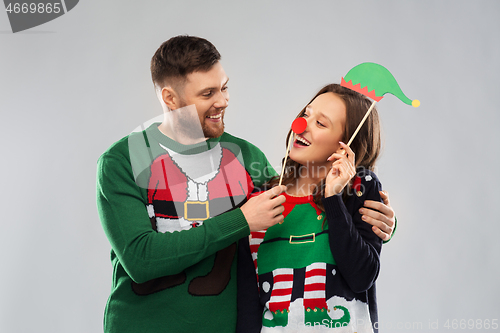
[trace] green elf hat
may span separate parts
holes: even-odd
[[[383,98],[386,93],[390,93],[397,97],[403,102],[414,107],[418,107],[420,104],[420,100],[410,100],[402,91],[393,75],[384,67],[378,64],[366,62],[354,67],[341,80],[341,86],[345,87],[360,93],[378,102]]]

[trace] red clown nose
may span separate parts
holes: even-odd
[[[291,127],[292,131],[296,134],[300,134],[304,132],[307,126],[307,121],[305,118],[301,117],[299,117],[294,120]]]

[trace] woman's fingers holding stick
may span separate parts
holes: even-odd
[[[341,143],[341,148],[342,150],[331,155],[328,159],[328,161],[334,161],[326,179],[325,193],[325,197],[340,193],[349,181],[355,174],[355,155],[351,148],[345,144]]]
[[[349,146],[342,142],[339,142],[340,146],[340,149],[336,152],[331,155],[327,160],[330,161],[334,160],[336,157],[337,159],[340,157],[345,156],[351,163],[353,166],[355,163],[355,154]]]

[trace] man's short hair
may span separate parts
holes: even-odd
[[[220,60],[221,56],[215,46],[207,40],[199,37],[183,35],[171,38],[162,44],[155,53],[151,61],[151,72],[153,83],[159,87],[163,87],[169,84],[174,85],[182,84],[185,80],[188,74],[199,71],[209,71],[216,62]]]

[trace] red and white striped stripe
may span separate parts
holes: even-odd
[[[251,232],[250,245],[250,249],[253,261],[257,276],[257,281],[258,279],[257,256],[260,245],[263,242],[265,234],[267,230],[266,228],[266,230],[254,232]]]
[[[281,268],[273,271],[273,288],[271,293],[271,297],[268,303],[268,307],[271,312],[281,311],[285,310],[289,310],[292,292],[293,284],[293,268]]]
[[[314,263],[307,266],[306,271],[304,289],[304,307],[313,309],[316,308],[322,309],[327,308],[326,299],[326,263]]]

